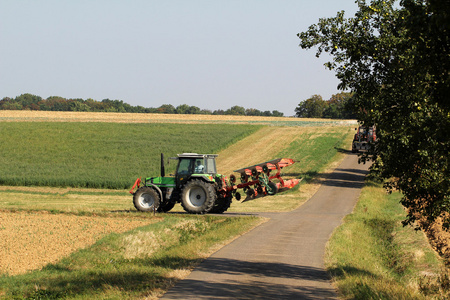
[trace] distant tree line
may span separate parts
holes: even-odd
[[[225,115],[263,116],[283,117],[283,113],[276,110],[270,111],[261,111],[253,108],[247,109],[240,106],[234,106],[226,110],[217,110],[213,111],[199,108],[200,107],[183,104],[176,107],[170,104],[164,104],[156,108],[147,108],[140,106],[135,106],[125,103],[121,100],[115,100],[105,99],[98,101],[91,99],[84,100],[79,98],[75,99],[68,99],[56,96],[52,96],[45,99],[38,96],[27,93],[14,98],[4,97],[0,102],[0,110],[31,110],[54,111],[72,111],[95,112],[116,112],[139,113],[185,114]]]
[[[295,110],[297,117],[308,118],[320,118],[343,119],[353,119],[357,117],[352,111],[350,105],[352,102],[352,93],[341,92],[332,96],[329,100],[323,100],[322,96],[318,95],[314,95],[307,99],[299,103]]]

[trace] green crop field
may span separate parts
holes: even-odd
[[[261,126],[245,125],[203,124],[150,124],[47,122],[12,122],[2,124],[0,131],[0,185],[31,186],[59,186],[122,189],[129,188],[138,177],[159,174],[160,153],[164,153],[167,157],[185,152],[215,153],[259,129]]]

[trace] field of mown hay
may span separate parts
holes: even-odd
[[[0,273],[7,273],[11,275],[23,273],[31,270],[38,269],[48,263],[54,262],[76,250],[84,248],[90,245],[103,235],[113,232],[123,232],[149,223],[144,219],[129,219],[122,217],[110,217],[84,216],[65,214],[52,214],[44,212],[30,212],[25,210],[29,207],[23,207],[24,211],[20,211],[20,207],[9,210],[0,211]],[[100,113],[66,112],[14,111],[0,111],[0,122],[103,122],[126,123],[194,123],[258,124],[269,125],[221,152],[218,161],[218,171],[227,175],[233,170],[244,165],[250,165],[271,159],[273,154],[297,139],[303,134],[309,134],[312,138],[330,130],[330,126],[342,126],[347,127],[353,121],[339,121],[284,118],[229,116],[142,114]],[[6,195],[25,198],[35,198],[40,196],[33,194],[36,189],[45,192],[52,192],[52,188],[31,188],[28,193],[27,187],[14,187],[14,193]],[[314,187],[307,190],[301,190],[303,200],[314,191]],[[265,206],[273,206],[268,198]],[[292,198],[292,195],[280,195],[280,197]],[[322,127],[318,130],[311,127]]]

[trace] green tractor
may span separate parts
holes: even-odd
[[[229,189],[226,188],[227,184],[226,177],[216,173],[215,158],[219,155],[211,154],[184,153],[177,156],[178,163],[174,177],[165,177],[164,157],[161,153],[161,177],[147,177],[143,183],[139,177],[130,192],[133,194],[133,202],[136,209],[145,212],[151,211],[164,212],[170,211],[176,203],[180,203],[186,212],[195,214],[214,213],[223,213],[230,207],[233,196]],[[133,191],[137,186],[137,191]]]

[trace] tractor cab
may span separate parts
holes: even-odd
[[[175,177],[177,186],[183,185],[185,183],[193,177],[201,177],[208,181],[213,181],[213,177],[217,174],[216,170],[216,166],[215,159],[218,155],[214,154],[206,154],[186,153],[178,154],[178,163]]]

